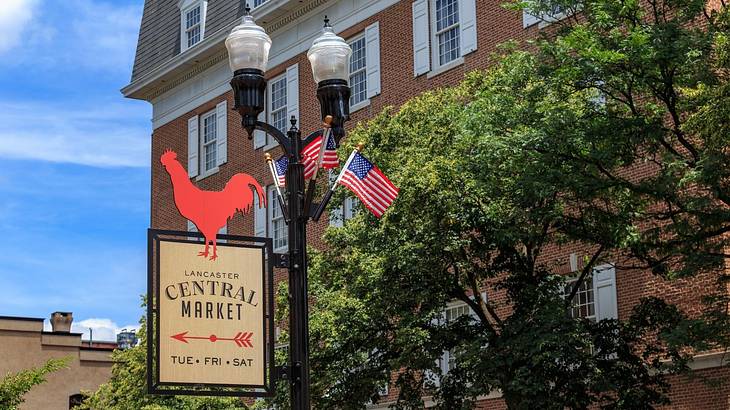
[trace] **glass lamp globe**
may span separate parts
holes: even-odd
[[[315,82],[319,83],[328,80],[338,80],[349,81],[349,58],[352,52],[351,47],[340,37],[335,34],[327,19],[325,19],[325,25],[320,36],[314,40],[312,47],[308,51],[307,56],[310,62]]]
[[[244,69],[256,69],[265,72],[272,41],[263,28],[257,25],[249,13],[243,17],[242,23],[234,28],[226,39],[225,44],[228,50],[230,66],[233,72]]]

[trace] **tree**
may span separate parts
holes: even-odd
[[[567,20],[552,36],[539,42],[535,55],[510,49],[485,73],[472,74],[458,87],[430,92],[411,100],[398,111],[389,110],[350,133],[349,144],[367,142],[367,155],[401,186],[399,197],[381,221],[365,213],[326,234],[328,249],[312,256],[310,287],[313,297],[311,331],[313,388],[318,408],[359,408],[376,397],[378,389],[397,371],[398,408],[421,408],[423,394],[430,394],[442,408],[469,408],[477,397],[499,388],[509,408],[647,408],[667,402],[668,374],[685,370],[693,352],[727,346],[729,321],[721,308],[727,306],[722,279],[728,228],[728,119],[721,103],[727,103],[727,11],[708,15],[704,29],[692,25],[705,16],[704,1],[650,2],[647,10],[638,2],[600,1],[563,3],[563,9],[581,10],[581,17]],[[563,244],[578,244],[589,252],[578,282],[568,289],[571,295],[599,262],[617,261],[623,266],[646,267],[666,279],[703,274],[718,278],[717,289],[708,289],[710,303],[702,314],[689,314],[658,297],[643,299],[624,322],[576,320],[565,313],[571,302],[550,251]],[[441,319],[445,304],[453,299],[467,304],[473,313],[448,322]],[[457,366],[445,375],[435,363],[445,350],[455,354]],[[555,3],[531,2],[532,10],[553,10]]]
[[[49,359],[42,367],[34,368],[7,375],[0,381],[0,408],[6,410],[16,410],[18,406],[24,402],[23,396],[35,386],[44,383],[47,375],[51,373],[66,367],[69,360],[68,358],[62,358],[58,359]]]
[[[83,409],[125,410],[129,409],[152,410],[217,410],[244,409],[249,408],[238,398],[201,397],[185,396],[167,396],[147,394],[146,379],[146,355],[147,349],[146,320],[144,316],[140,320],[140,328],[137,332],[139,343],[135,346],[125,350],[115,350],[112,355],[114,362],[112,369],[112,376],[109,382],[101,385],[98,390],[90,394],[81,407]]]

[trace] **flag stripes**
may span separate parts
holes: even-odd
[[[337,154],[335,141],[331,132],[329,135],[325,149],[322,162],[322,168],[329,169],[335,168],[339,166],[339,160]],[[319,157],[323,136],[320,135],[307,145],[302,151],[302,161],[306,166],[309,161],[313,162],[313,166],[316,166],[316,163]]]
[[[399,189],[375,166],[363,156],[356,151],[349,164],[340,177],[338,181],[340,184],[350,189],[360,200],[376,217],[380,218],[396,197],[397,197]]]
[[[275,160],[275,168],[277,176],[280,186],[284,186],[286,173],[289,161],[287,155],[282,155],[279,159]],[[314,174],[316,167],[316,162],[312,160],[305,157],[303,158],[304,172],[304,176],[305,180],[311,178]]]

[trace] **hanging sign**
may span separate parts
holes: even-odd
[[[148,299],[148,333],[151,337],[148,346],[148,384],[151,393],[252,396],[266,396],[272,394],[273,344],[273,271],[268,261],[272,260],[271,240],[267,238],[253,238],[229,235],[218,235],[226,242],[217,244],[218,259],[214,261],[198,256],[202,235],[196,233],[150,230],[150,267]]]

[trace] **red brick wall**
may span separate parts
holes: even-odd
[[[497,51],[496,46],[508,40],[522,40],[537,33],[537,26],[523,30],[521,13],[503,9],[498,2],[477,1],[478,50],[464,57],[464,64],[430,78],[425,75],[414,78],[413,73],[411,1],[402,1],[388,9],[342,32],[343,38],[349,38],[361,32],[371,23],[379,20],[381,45],[381,95],[373,97],[369,106],[353,113],[350,126],[371,117],[387,106],[398,106],[419,93],[433,88],[457,84],[468,71],[487,68],[491,54]],[[152,138],[151,227],[156,228],[187,230],[186,220],[175,210],[169,178],[159,163],[159,158],[165,149],[173,149],[178,153],[182,164],[186,167],[187,139],[187,121],[191,116],[205,113],[213,109],[218,102],[225,98],[229,107],[233,106],[231,91],[154,130]],[[618,270],[617,274],[618,316],[625,319],[641,297],[658,294],[695,311],[698,307],[698,295],[712,285],[710,277],[668,283],[646,272]],[[231,111],[228,117],[228,162],[220,167],[220,172],[204,179],[196,185],[205,190],[220,190],[234,173],[248,172],[264,186],[272,183],[261,149],[255,151],[241,127],[239,115]],[[300,126],[304,135],[318,127],[321,119],[316,96],[316,87],[306,55],[301,54],[267,71],[267,77],[272,78],[284,72],[287,67],[299,62]],[[714,390],[693,381],[675,378],[676,384],[672,395],[678,409],[728,409],[728,388]],[[247,215],[234,217],[227,228],[230,234],[253,235],[253,213]],[[311,246],[321,247],[321,238],[328,223],[324,215],[319,223],[310,223],[308,232]],[[566,268],[569,253],[581,250],[555,247],[547,252],[545,260],[556,260]],[[486,400],[478,406],[482,409],[504,409],[502,400]],[[276,270],[276,280],[286,280],[285,270]],[[706,370],[708,374],[719,375],[728,371]],[[397,393],[392,388],[390,398]],[[278,151],[271,154],[278,157]]]
[[[670,397],[672,401],[671,405],[663,407],[663,409],[682,410],[725,410],[730,409],[730,369],[726,368],[714,368],[695,372],[695,376],[676,376],[669,379],[672,386]],[[713,383],[720,384],[716,387],[712,386]]]

